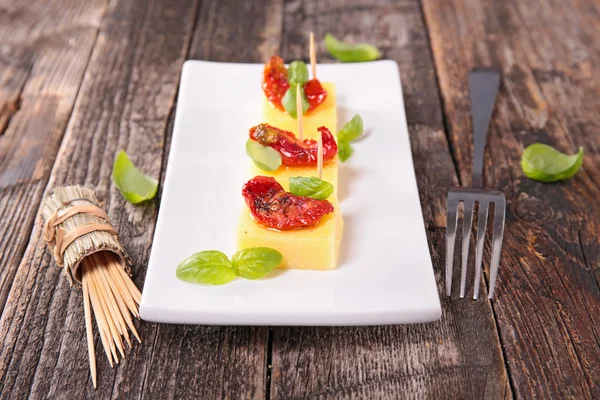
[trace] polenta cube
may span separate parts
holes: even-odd
[[[239,249],[255,247],[268,247],[278,250],[283,256],[283,261],[279,268],[313,270],[330,270],[336,268],[343,229],[343,221],[338,202],[333,200],[334,212],[323,217],[319,224],[314,227],[283,231],[271,229],[258,224],[253,218],[248,207],[244,206],[237,232],[237,244]]]
[[[315,139],[318,133],[317,128],[324,126],[328,128],[335,137],[337,134],[337,118],[336,101],[335,84],[327,82],[322,83],[323,87],[327,92],[327,96],[324,102],[314,109],[303,116],[303,130],[305,138],[310,138]],[[264,101],[263,122],[283,130],[298,134],[298,121],[285,112],[280,110],[275,107],[263,96]]]

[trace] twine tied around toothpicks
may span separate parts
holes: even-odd
[[[110,251],[116,254],[120,260],[122,268],[130,275],[130,269],[131,261],[123,247],[119,242],[117,232],[110,223],[108,216],[102,208],[93,191],[87,188],[79,186],[57,187],[52,194],[45,199],[42,205],[42,214],[45,220],[43,231],[43,237],[53,255],[58,266],[63,268],[65,276],[71,285],[76,284],[81,286],[81,274],[79,270],[82,259],[96,252],[103,251]]]

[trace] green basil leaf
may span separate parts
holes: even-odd
[[[306,65],[303,61],[294,61],[289,65],[288,74],[288,81],[291,86],[296,86],[298,83],[302,86],[309,81],[309,76],[308,69]]]
[[[347,123],[344,126],[338,133],[338,141],[344,141],[349,143],[355,140],[361,136],[364,130],[362,118],[357,114]]]
[[[290,177],[289,184],[290,192],[296,196],[304,196],[319,200],[324,200],[331,196],[334,192],[334,188],[332,184],[317,177],[304,177],[299,176],[295,177]]]
[[[332,35],[328,33],[324,37],[325,46],[329,53],[334,57],[343,62],[357,62],[372,61],[380,58],[382,54],[376,47],[366,43],[350,44],[344,43],[338,40]]]
[[[253,248],[248,248],[237,252],[232,258],[232,264],[238,275],[244,278],[254,280],[262,277],[281,264],[283,257],[281,253],[271,248],[263,247],[257,247]]]
[[[282,163],[282,159],[281,154],[271,147],[262,145],[256,141],[249,138],[246,144],[246,153],[254,162],[259,168],[265,171],[274,171],[278,169]]]
[[[177,268],[176,273],[177,278],[187,282],[219,285],[227,283],[235,279],[237,275],[231,263],[226,255],[219,251],[211,250],[196,253],[187,258],[180,263]]]
[[[282,104],[287,113],[295,119],[297,118],[296,107],[296,85],[291,85],[284,95],[282,99]],[[303,88],[301,86],[302,109],[303,107],[302,114],[306,113],[309,107],[309,103],[307,99]]]
[[[350,157],[353,154],[354,150],[350,143],[346,141],[338,141],[338,155],[339,159],[343,162],[347,161]]]
[[[117,155],[114,162],[112,173],[112,179],[116,186],[120,191],[124,198],[131,203],[136,204],[154,198],[157,192],[158,186],[158,181],[144,174],[135,167],[124,151],[120,151]]]
[[[584,149],[580,147],[578,153],[573,155],[564,154],[547,145],[539,143],[535,143],[527,147],[523,153],[521,163],[524,173],[531,179],[546,182],[551,182],[569,179],[579,170],[583,163]]]

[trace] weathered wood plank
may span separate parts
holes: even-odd
[[[600,195],[599,146],[597,117],[600,88],[594,77],[598,76],[600,54],[595,34],[598,28],[598,6],[593,2],[553,2],[486,1],[465,3],[460,1],[441,2],[425,0],[424,5],[446,113],[449,132],[463,182],[470,182],[471,142],[467,75],[470,68],[479,65],[496,65],[502,68],[504,76],[495,116],[488,139],[487,176],[490,185],[501,188],[507,196],[507,225],[496,298],[494,306],[515,395],[520,398],[597,398],[600,394],[597,377],[600,372],[600,296],[598,266],[600,262],[600,213],[597,200]],[[585,169],[567,183],[543,184],[528,180],[522,173],[519,161],[524,147],[538,140],[573,154],[580,145],[586,148]]]
[[[444,313],[440,321],[430,324],[353,328],[274,328],[273,342],[271,398],[482,398],[510,398],[511,394],[490,304],[486,301],[450,301],[443,297],[442,302]],[[445,197],[449,188],[457,184],[457,178],[444,129],[436,78],[425,28],[418,1],[344,2],[340,1],[302,2],[286,3],[282,55],[289,61],[298,58],[307,58],[307,32],[313,29],[319,39],[328,31],[342,39],[374,43],[383,49],[386,57],[397,60],[401,73],[413,154],[424,216],[438,287],[442,293],[445,238]],[[321,42],[318,47],[320,60],[330,60]]]
[[[96,0],[84,2],[58,0],[22,3],[7,0],[0,2],[0,102],[0,214],[3,220],[0,229],[0,314],[4,307],[13,279],[29,238],[37,209],[81,83],[107,2],[106,0]]]
[[[203,5],[189,56],[190,59],[205,59],[213,61],[230,62],[264,62],[279,46],[281,35],[283,11],[282,0],[270,0],[265,2],[210,1]]]

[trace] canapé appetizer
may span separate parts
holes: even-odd
[[[258,176],[244,184],[242,192],[246,205],[243,210],[237,232],[238,248],[265,247],[276,249],[283,255],[283,263],[278,267],[283,268],[323,270],[334,269],[337,265],[338,254],[343,228],[343,222],[336,196],[332,196],[327,200],[318,200],[302,196],[296,196],[286,191],[274,177]]]
[[[303,102],[306,109],[304,113],[304,126],[306,137],[313,138],[317,133],[317,128],[325,126],[333,132],[337,132],[337,121],[335,84],[327,82],[322,83],[314,77],[308,81],[308,72],[298,74],[294,73],[292,78],[282,59],[274,55],[265,65],[263,76],[264,108],[263,119],[266,123],[284,130],[297,134],[296,107],[293,107],[293,117],[287,110],[291,109],[285,105],[289,104],[294,105],[296,95],[295,84],[299,82],[304,92]],[[307,69],[303,62],[298,62],[301,66],[297,69]],[[298,76],[305,76],[299,79]]]

